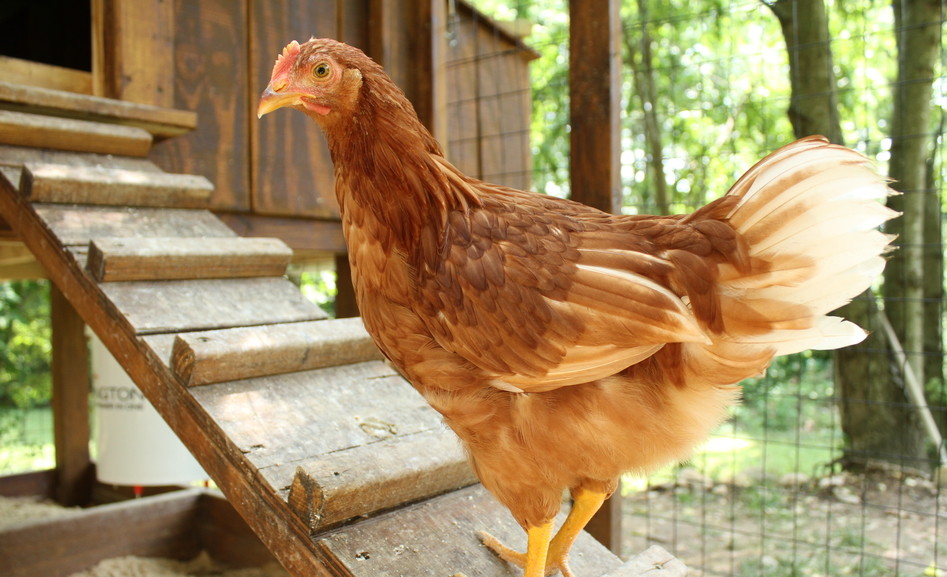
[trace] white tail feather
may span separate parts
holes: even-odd
[[[730,270],[721,275],[721,296],[766,309],[758,311],[773,321],[773,327],[793,326],[762,333],[730,336],[732,341],[771,347],[780,355],[810,349],[834,349],[861,342],[866,333],[853,323],[825,315],[869,288],[885,266],[883,256],[893,238],[878,231],[878,227],[898,214],[881,204],[892,192],[867,159],[855,151],[830,144],[822,138],[808,138],[784,147],[758,163],[739,179],[728,194],[740,196],[740,200],[730,215],[730,222],[748,243],[751,257],[771,263],[765,272],[742,276]],[[798,327],[800,306],[809,311],[803,327]]]

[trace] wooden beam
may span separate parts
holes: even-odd
[[[0,143],[17,146],[83,152],[143,157],[147,156],[152,144],[152,135],[140,128],[73,119],[67,119],[37,114],[4,110],[0,110]]]
[[[206,208],[214,186],[203,176],[157,172],[144,172],[94,166],[70,166],[54,164],[26,164],[21,172],[20,191],[33,202],[147,207]]]
[[[60,503],[67,506],[87,505],[91,495],[92,481],[91,474],[89,410],[90,379],[89,356],[84,329],[85,325],[79,315],[54,284],[51,288],[52,344],[52,400],[56,462],[56,478],[53,497]]]
[[[63,117],[134,126],[145,129],[157,138],[164,138],[184,134],[194,129],[197,124],[197,114],[190,111],[144,105],[135,103],[44,88],[15,84],[5,81],[0,81],[0,109]]]
[[[607,212],[620,213],[622,200],[620,172],[621,48],[620,0],[571,0],[570,5],[570,42],[571,198]],[[617,492],[603,506],[587,527],[588,532],[617,554],[621,549],[621,495]]]
[[[180,382],[188,386],[194,386],[266,376],[382,359],[381,354],[364,328],[360,318],[241,327],[219,330],[180,334],[176,336],[171,355],[171,369]]]
[[[620,154],[620,139],[621,37],[619,12],[620,0],[572,0],[570,4],[570,64],[571,168],[571,199],[617,214],[621,208]]]
[[[0,76],[8,82],[84,94],[92,94],[92,77],[90,72],[83,71],[0,55]]]
[[[87,268],[98,282],[153,280],[169,280],[282,276],[292,257],[292,250],[279,239],[267,238],[189,238],[185,237],[121,238],[93,238],[89,246]]]

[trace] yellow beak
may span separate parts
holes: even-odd
[[[273,90],[271,83],[266,88],[262,94],[258,106],[257,114],[259,119],[264,115],[282,107],[300,105],[303,103],[300,94],[292,92],[278,92]]]

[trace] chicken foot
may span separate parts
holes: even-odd
[[[527,529],[527,553],[523,554],[508,547],[487,532],[480,532],[481,541],[502,559],[524,569],[524,577],[544,577],[554,574],[558,569],[564,577],[575,577],[568,565],[568,555],[577,537],[608,496],[606,493],[584,489],[573,490],[574,503],[565,521],[553,538],[549,539],[551,532],[552,522]]]

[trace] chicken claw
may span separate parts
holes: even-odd
[[[503,560],[524,569],[523,577],[547,577],[554,574],[557,570],[562,572],[563,577],[574,577],[566,562],[567,554],[558,559],[548,558],[548,553],[553,523],[550,521],[540,526],[527,529],[528,541],[526,554],[518,552],[500,542],[496,537],[485,531],[480,531],[478,535],[482,543],[490,549]]]

